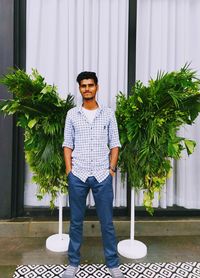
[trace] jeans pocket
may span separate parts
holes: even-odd
[[[110,172],[109,175],[112,179],[113,177]]]

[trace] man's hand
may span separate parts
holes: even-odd
[[[115,169],[117,164],[118,158],[119,148],[117,147],[115,147],[111,149],[110,152],[110,173],[112,176],[113,178],[115,174]],[[112,169],[113,167],[113,171]]]
[[[112,177],[114,177],[115,173],[115,172],[110,169],[109,171]]]
[[[71,156],[72,152],[72,149],[65,147],[64,148],[64,157],[66,169],[67,170],[65,170],[67,177],[72,168],[72,164],[71,160],[72,160]]]
[[[71,169],[67,170],[69,169],[66,169],[66,175],[68,176],[71,171]]]

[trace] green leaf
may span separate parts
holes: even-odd
[[[28,127],[31,129],[34,127],[37,122],[37,119],[32,119],[32,120],[28,122]]]
[[[140,103],[144,103],[143,102],[140,96],[138,96],[137,99]],[[134,105],[133,107],[135,107]]]
[[[1,111],[5,111],[8,107],[10,105],[7,104],[5,105],[2,107],[1,106]]]
[[[196,147],[196,142],[192,140],[185,139],[184,142],[187,152],[188,155],[192,154],[194,151],[195,145]]]

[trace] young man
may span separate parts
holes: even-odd
[[[63,274],[62,278],[70,278],[74,277],[80,263],[80,249],[82,241],[82,237],[83,223],[86,205],[86,199],[89,191],[91,188],[94,198],[98,217],[100,221],[106,264],[112,276],[118,278],[124,277],[118,266],[118,260],[116,240],[112,217],[113,190],[112,185],[112,179],[115,174],[118,157],[118,153],[120,145],[117,124],[114,112],[109,108],[101,107],[96,100],[96,94],[98,90],[98,80],[94,72],[83,72],[78,75],[77,80],[79,84],[79,88],[83,101],[82,106],[73,108],[68,111],[65,124],[64,139],[63,145],[64,149],[64,156],[66,167],[66,173],[68,178],[69,192],[70,216],[70,241],[68,251],[69,266]]]

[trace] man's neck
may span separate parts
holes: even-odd
[[[86,109],[90,110],[94,110],[98,108],[99,107],[97,102],[95,101],[97,100],[84,100],[82,106],[83,107]]]

